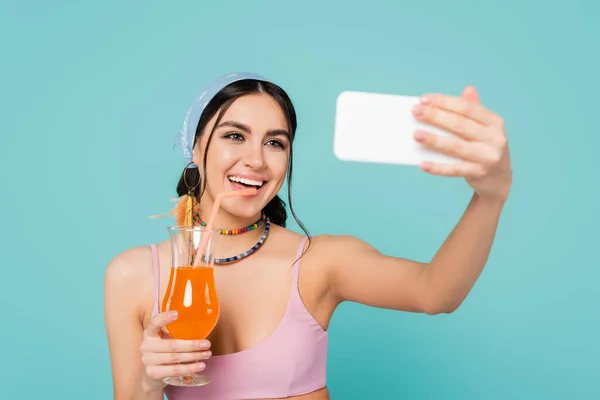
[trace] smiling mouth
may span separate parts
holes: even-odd
[[[245,188],[256,188],[257,190],[261,188],[268,181],[257,181],[239,177],[235,176],[228,176],[228,180],[233,183]]]

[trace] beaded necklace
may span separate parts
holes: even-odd
[[[220,230],[220,235],[236,235],[250,231],[256,229],[262,225],[265,221],[265,216],[263,213],[261,217],[258,221],[243,228],[232,230]],[[206,222],[201,219],[199,215],[195,217],[195,222],[201,226],[206,227]]]
[[[250,255],[260,248],[264,243],[268,235],[270,228],[270,221],[268,217],[265,220],[265,229],[262,235],[258,241],[253,247],[246,251],[235,256],[224,258],[215,258],[214,262],[217,264],[223,264],[233,262],[244,258]]]
[[[221,258],[215,258],[214,261],[215,264],[221,264],[230,263],[244,258],[252,254],[260,248],[264,243],[267,237],[270,230],[270,219],[267,217],[265,217],[265,229],[263,233],[258,241],[253,247],[246,251],[237,255],[231,257]]]

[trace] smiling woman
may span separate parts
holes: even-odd
[[[180,197],[188,193],[186,182],[203,182],[195,188],[194,195],[200,199],[208,187],[208,195],[203,204],[204,213],[209,215],[215,194],[223,190],[240,189],[248,185],[259,187],[260,195],[269,199],[263,211],[275,224],[285,227],[287,217],[286,205],[277,194],[283,183],[287,170],[289,207],[296,220],[307,234],[306,228],[295,215],[291,201],[291,185],[293,166],[293,153],[291,145],[293,141],[297,124],[295,110],[286,92],[269,81],[250,79],[235,80],[215,95],[212,101],[208,102],[198,122],[193,141],[192,150],[194,165],[186,169],[177,186],[177,192]],[[236,162],[240,157],[239,153],[246,151],[245,158],[251,165],[236,166],[239,171],[231,169],[228,175],[221,175],[231,182],[229,186],[213,182],[209,186],[209,180],[218,175],[206,173],[209,154],[216,153],[221,155],[214,160],[221,166],[220,171],[227,167],[227,163]],[[247,152],[248,146],[259,144],[257,152]],[[226,226],[232,222],[239,223],[239,220],[220,222]],[[201,180],[199,168],[203,169],[203,175],[208,179]],[[215,149],[211,151],[213,138],[216,136]],[[269,168],[261,168],[264,162],[270,162]],[[226,211],[228,207],[226,201],[222,207]],[[201,146],[194,146],[199,139]],[[228,215],[219,215],[221,219]],[[213,165],[211,169],[220,167]]]
[[[437,150],[465,156],[465,163],[452,166],[422,165],[424,172],[465,177],[475,191],[464,216],[428,264],[382,254],[369,245],[353,237],[321,235],[311,238],[294,213],[291,202],[292,150],[297,124],[294,106],[282,88],[256,74],[232,74],[215,79],[204,88],[188,112],[180,140],[186,163],[176,193],[194,200],[187,209],[194,224],[206,225],[203,219],[212,214],[217,198],[221,193],[253,188],[253,195],[225,198],[216,213],[215,226],[222,236],[215,255],[218,265],[214,270],[220,309],[217,324],[206,340],[175,340],[164,328],[178,319],[177,313],[160,312],[159,303],[166,295],[168,282],[160,276],[169,276],[172,260],[170,242],[130,249],[114,258],[107,269],[105,284],[105,316],[111,356],[115,399],[162,399],[165,393],[170,400],[201,399],[277,399],[322,400],[330,398],[326,381],[327,331],[333,312],[344,300],[396,310],[433,314],[452,312],[463,302],[486,263],[500,214],[509,191],[512,176],[502,119],[480,105],[474,88],[467,88],[460,99],[435,93],[425,96],[414,117],[455,131],[460,139],[450,144],[427,132],[415,133],[415,140]],[[184,388],[165,384],[162,379],[201,372],[210,377],[209,385]],[[289,206],[305,235],[286,230],[287,206],[277,195],[287,177]]]

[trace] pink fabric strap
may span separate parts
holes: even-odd
[[[293,267],[293,286],[297,291],[298,286],[299,272],[300,258],[303,252],[308,237],[305,236],[301,241],[296,254],[295,261]]]
[[[159,261],[157,247],[154,243],[151,246],[152,251],[153,265],[154,287],[154,303],[153,307],[152,316],[158,315],[159,311]]]

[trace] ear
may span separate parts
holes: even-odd
[[[192,160],[196,166],[200,167],[202,162],[202,159],[199,148],[200,146],[200,141],[199,139],[193,149],[192,154]]]
[[[480,100],[478,92],[475,87],[471,86],[466,86],[462,93],[462,97],[468,100],[476,103],[480,103]]]

